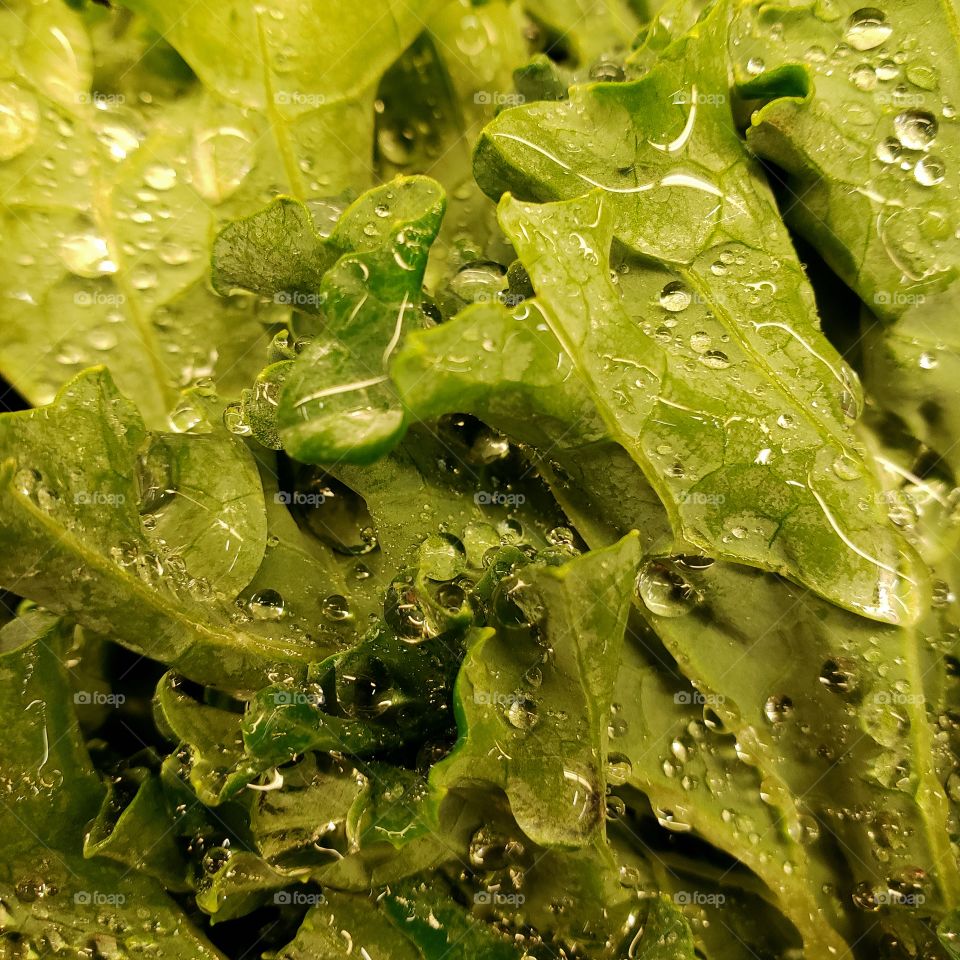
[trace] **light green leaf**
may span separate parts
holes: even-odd
[[[0,492],[9,544],[0,561],[0,581],[9,589],[73,617],[93,631],[116,639],[135,651],[164,662],[199,681],[242,690],[258,687],[282,663],[285,670],[302,673],[308,661],[323,658],[324,648],[269,621],[262,631],[243,632],[236,624],[232,595],[216,591],[216,583],[232,589],[237,581],[222,555],[230,542],[245,577],[263,551],[263,502],[256,502],[250,454],[231,437],[192,435],[173,438],[168,449],[147,433],[135,407],[118,394],[107,372],[95,368],[68,384],[50,407],[0,417],[0,456],[3,462]],[[225,485],[206,495],[201,511],[196,504],[162,506],[180,464],[191,483],[198,469],[219,470]],[[157,505],[159,498],[164,529],[177,539],[168,547],[145,522],[140,509]],[[202,514],[205,523],[194,546],[188,543],[185,523]],[[85,459],[80,469],[62,456],[66,445],[84,450]],[[186,443],[211,448],[202,455],[183,456]],[[147,473],[140,472],[139,455],[151,449]],[[190,566],[170,547],[186,547]],[[230,486],[244,497],[235,503],[227,493]]]
[[[625,627],[638,551],[635,537],[628,537],[612,548],[581,557],[560,568],[524,569],[505,595],[505,601],[518,604],[530,622],[539,622],[552,656],[543,663],[540,646],[528,635],[518,637],[508,630],[479,632],[473,637],[456,684],[456,705],[460,739],[453,753],[431,771],[431,785],[443,792],[475,783],[491,783],[504,789],[521,830],[537,844],[575,847],[595,844],[603,837],[607,716],[619,649]]]
[[[854,928],[836,900],[821,890],[832,874],[820,858],[788,834],[775,796],[768,804],[761,797],[764,788],[758,772],[738,757],[732,736],[710,730],[704,723],[704,708],[716,704],[681,681],[658,674],[631,644],[626,644],[615,696],[619,707],[615,721],[618,734],[610,746],[626,758],[627,783],[644,792],[662,826],[673,832],[684,833],[692,830],[741,861],[762,879],[772,892],[778,907],[800,933],[810,954],[851,958],[845,939]]]
[[[297,460],[314,463],[346,461],[366,464],[393,446],[404,432],[403,414],[388,382],[386,368],[392,354],[410,327],[420,324],[418,308],[428,252],[440,226],[446,204],[442,191],[435,182],[421,178],[402,180],[365,196],[346,212],[331,240],[336,244],[347,240],[355,252],[344,255],[325,275],[318,299],[324,313],[324,331],[307,347],[285,374],[277,411],[277,427],[283,447]],[[353,230],[365,218],[363,232]]]
[[[691,343],[665,348],[654,331],[628,314],[609,279],[608,258],[613,214],[601,190],[581,200],[539,207],[505,198],[500,215],[541,293],[540,314],[578,370],[611,434],[641,467],[667,509],[677,535],[718,556],[774,570],[810,586],[833,601],[880,620],[916,620],[924,591],[924,574],[909,546],[886,522],[876,503],[876,488],[851,434],[828,416],[822,417],[790,393],[749,344],[704,333],[704,338],[725,348],[700,351],[697,329],[689,335]],[[680,295],[684,309],[692,306],[692,293],[668,289],[665,297]],[[707,311],[697,306],[695,324],[711,325]],[[563,280],[558,279],[557,260],[563,262]]]
[[[0,877],[5,948],[12,944],[29,955],[42,956],[54,952],[71,955],[114,954],[134,948],[147,948],[160,960],[222,960],[222,955],[201,936],[155,880],[104,860],[83,860],[79,827],[95,816],[103,788],[90,763],[74,714],[67,671],[61,661],[69,631],[48,614],[33,610],[0,630],[0,717],[5,733],[2,818]]]
[[[887,327],[871,326],[865,366],[866,383],[879,402],[902,417],[957,470],[953,320],[957,308],[960,243],[949,225],[959,211],[960,130],[954,108],[960,97],[960,28],[955,4],[941,0],[918,0],[865,7],[853,0],[842,0],[826,9],[810,3],[787,10],[769,10],[760,3],[743,2],[732,37],[737,78],[743,96],[772,100],[754,113],[748,135],[751,148],[784,169],[787,175],[786,216]],[[768,40],[774,27],[779,35],[775,45]],[[766,69],[755,77],[757,63]]]
[[[49,403],[60,385],[85,366],[108,361],[119,385],[137,400],[150,426],[161,427],[179,389],[213,374],[227,390],[251,376],[251,345],[263,336],[264,311],[248,299],[220,301],[207,289],[207,253],[217,214],[207,204],[218,202],[204,182],[214,154],[236,180],[237,202],[264,188],[263,169],[241,186],[255,161],[256,126],[229,109],[218,109],[192,87],[173,100],[163,83],[142,69],[136,99],[130,90],[106,92],[94,88],[94,50],[83,19],[58,2],[30,3],[17,0],[0,11],[0,33],[6,40],[0,55],[0,101],[11,122],[0,159],[0,214],[8,260],[17,267],[5,272],[0,288],[5,335],[0,348],[0,367],[13,385],[33,403]],[[157,40],[140,36],[140,22],[116,21],[107,43],[120,44],[131,70]],[[147,109],[139,93],[164,105]]]

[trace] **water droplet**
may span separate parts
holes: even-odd
[[[607,820],[615,822],[621,820],[626,814],[626,805],[623,799],[617,796],[611,796],[607,798],[605,809],[605,816]]]
[[[842,480],[849,481],[855,480],[862,476],[862,469],[859,463],[850,456],[843,454],[835,459],[832,465],[832,469],[835,475]]]
[[[844,39],[850,46],[859,51],[871,50],[883,44],[890,36],[892,32],[892,26],[887,22],[885,14],[880,10],[875,8],[865,7],[857,10],[849,17],[844,35]]]
[[[712,341],[712,337],[707,333],[703,331],[698,331],[690,336],[690,346],[696,352],[702,354],[708,350]]]
[[[431,635],[430,627],[415,587],[412,583],[400,580],[393,582],[388,590],[384,603],[384,618],[389,626],[395,631],[400,639],[409,644],[416,644],[428,639]]]
[[[222,127],[201,132],[197,137],[194,146],[192,171],[194,188],[208,201],[218,204],[234,194],[239,188],[253,166],[255,158],[253,141],[246,132],[235,127]]]
[[[894,129],[896,137],[905,148],[916,150],[922,150],[928,148],[938,134],[938,123],[934,116],[927,111],[915,110],[907,110],[898,114],[894,120]]]
[[[695,589],[671,566],[661,561],[654,560],[647,563],[640,572],[636,585],[638,594],[650,612],[658,616],[667,617],[676,617],[689,613],[698,600]]]
[[[465,549],[460,540],[449,534],[436,534],[429,537],[420,545],[419,552],[420,566],[425,577],[436,581],[450,581],[462,571],[466,561]]]
[[[13,82],[2,82],[0,86],[0,161],[9,161],[24,152],[35,141],[39,127],[39,112],[36,97]]]
[[[960,770],[955,769],[949,775],[946,782],[946,791],[951,800],[956,803],[960,803]]]
[[[524,696],[513,696],[505,712],[506,718],[511,725],[518,730],[529,731],[533,729],[539,721],[537,705],[531,700]]]
[[[71,273],[84,278],[94,278],[112,274],[117,271],[117,266],[111,258],[107,244],[103,237],[90,233],[79,233],[66,237],[62,242],[60,248],[61,259]]]
[[[877,74],[873,67],[867,63],[861,63],[850,73],[850,79],[854,86],[861,91],[869,91],[875,88],[877,84]]]
[[[282,619],[285,613],[284,601],[282,596],[277,590],[267,589],[258,592],[249,599],[247,606],[250,613],[255,619],[265,621],[270,620],[274,621]]]
[[[746,71],[752,76],[756,76],[764,72],[766,68],[764,59],[757,57],[751,57],[746,64]]]
[[[323,614],[329,620],[335,622],[341,622],[350,619],[351,615],[349,603],[346,597],[338,594],[334,594],[325,598],[322,605]]]
[[[924,90],[931,91],[936,88],[938,81],[938,73],[934,68],[926,64],[909,64],[906,69],[906,76],[909,81],[916,86]]]
[[[165,164],[157,164],[148,165],[144,173],[144,182],[152,189],[159,191],[165,191],[170,189],[175,185],[177,176],[176,170],[172,167]]]
[[[678,810],[654,807],[653,811],[660,825],[665,828],[673,832],[689,832],[693,826],[685,822],[681,818],[682,814]]]
[[[929,155],[922,158],[917,164],[914,171],[914,175],[918,183],[924,186],[934,186],[940,183],[944,180],[946,170],[944,162],[938,157]]]
[[[876,149],[876,155],[879,160],[886,164],[894,164],[898,162],[902,156],[902,148],[900,142],[893,137],[889,137],[880,142]]]
[[[225,407],[223,413],[223,424],[230,433],[240,436],[247,436],[252,433],[252,429],[249,423],[246,422],[244,415],[243,407],[240,402],[232,402]]]
[[[488,826],[483,826],[474,833],[469,843],[468,854],[471,866],[486,870],[504,870],[521,858],[524,852],[524,845],[514,838],[498,832]]]
[[[922,352],[918,359],[918,365],[923,369],[929,370],[934,369],[938,366],[938,361],[936,356],[928,352]]]
[[[764,713],[769,722],[774,723],[779,723],[790,717],[793,711],[793,703],[791,699],[785,695],[769,696],[764,705]]]
[[[893,60],[885,59],[880,62],[876,68],[876,75],[879,80],[884,82],[888,82],[896,78],[900,72],[900,68]]]
[[[828,659],[822,666],[819,677],[821,683],[828,689],[845,697],[849,697],[857,691],[858,683],[858,673],[855,662],[847,658]]]
[[[692,301],[692,295],[688,288],[680,281],[673,281],[664,286],[659,296],[659,303],[667,312],[676,313],[681,312],[689,307]]]
[[[590,67],[589,76],[591,80],[599,82],[621,82],[625,80],[625,73],[622,67],[618,64],[609,60],[601,60]]]
[[[705,366],[711,369],[721,370],[730,367],[730,361],[727,355],[723,351],[717,350],[708,350],[699,357],[700,362]]]
[[[608,758],[607,779],[610,784],[617,786],[627,783],[632,773],[632,764],[629,758],[625,754],[619,753],[611,753]]]

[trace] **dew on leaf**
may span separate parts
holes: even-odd
[[[285,614],[285,605],[283,597],[277,590],[267,589],[256,593],[247,601],[247,607],[251,615],[255,619],[263,621],[276,621],[282,619]]]
[[[671,313],[680,313],[689,307],[692,301],[692,295],[689,289],[680,281],[672,281],[664,286],[659,295],[659,302],[661,307]]]
[[[118,267],[111,257],[105,238],[93,233],[83,232],[67,236],[60,244],[60,256],[67,269],[77,276],[85,278],[95,278],[116,273]]]
[[[894,129],[896,137],[902,145],[908,149],[917,150],[923,150],[929,147],[936,137],[938,132],[938,124],[934,116],[926,111],[912,109],[901,112],[894,119]]]
[[[859,51],[871,50],[883,44],[890,36],[892,32],[892,27],[887,21],[885,14],[879,8],[865,7],[857,10],[849,16],[844,34],[844,39],[850,46]]]
[[[650,612],[658,616],[667,617],[677,617],[690,613],[698,599],[695,589],[677,570],[663,561],[653,560],[644,565],[637,579],[636,586],[638,595]]]
[[[39,129],[39,113],[37,100],[34,95],[13,82],[2,82],[0,86],[0,161],[9,161],[21,154],[34,143]]]
[[[333,622],[341,622],[350,619],[351,615],[349,603],[346,597],[338,594],[332,594],[324,599],[322,606],[322,610],[325,618]]]
[[[918,183],[924,186],[934,186],[942,182],[945,178],[946,168],[944,162],[938,157],[929,155],[922,158],[917,164],[914,170],[914,175]]]

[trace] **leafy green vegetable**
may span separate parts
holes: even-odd
[[[376,0],[279,0],[194,6],[150,0],[7,0],[0,11],[0,217],[9,262],[0,286],[0,715],[8,731],[0,757],[0,957],[444,960],[953,960],[960,952],[960,487],[955,378],[957,10],[945,0],[862,6],[849,0]]]
[[[884,324],[870,325],[865,367],[866,382],[879,401],[906,418],[912,430],[956,466],[953,373],[955,349],[951,321],[957,300],[957,237],[948,225],[959,203],[955,175],[960,151],[954,104],[960,92],[960,28],[953,3],[932,2],[864,7],[852,2],[837,4],[828,15],[813,6],[790,15],[766,12],[759,4],[744,3],[734,39],[742,60],[735,63],[743,96],[772,100],[754,114],[748,136],[752,148],[784,169],[788,176],[787,216]],[[772,77],[782,75],[791,81],[771,90]],[[751,78],[749,63],[761,63],[765,71]],[[772,49],[768,37],[775,26],[779,40]]]

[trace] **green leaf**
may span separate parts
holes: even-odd
[[[158,725],[187,751],[190,784],[200,801],[209,806],[215,806],[234,796],[269,766],[245,755],[241,725],[243,715],[198,702],[180,688],[178,677],[167,672],[158,684],[155,699]]]
[[[909,621],[918,617],[925,577],[910,549],[876,507],[876,488],[852,435],[838,424],[812,415],[809,407],[788,394],[773,370],[757,369],[747,343],[734,352],[733,335],[723,351],[696,353],[697,333],[690,334],[695,347],[667,350],[620,306],[606,266],[613,217],[603,194],[597,190],[581,200],[540,207],[504,199],[500,215],[544,297],[542,316],[578,369],[611,433],[639,464],[664,503],[678,535],[715,555],[783,573],[845,606],[880,620]],[[723,368],[736,362],[740,374],[732,376],[709,366],[723,356]],[[562,258],[564,281],[558,281],[554,259],[548,270],[546,256]],[[683,290],[683,305],[690,306],[691,293]],[[694,321],[709,326],[708,315]]]
[[[404,430],[403,414],[389,384],[386,369],[393,352],[411,326],[418,324],[420,295],[427,257],[443,216],[445,201],[439,186],[426,178],[400,181],[364,196],[346,213],[331,240],[335,243],[348,242],[355,252],[346,254],[326,273],[318,298],[324,312],[324,330],[305,350],[286,373],[277,408],[277,426],[285,451],[300,461],[316,463],[341,461],[368,463],[396,444]]]
[[[596,843],[603,837],[607,711],[611,700],[615,667],[627,617],[638,550],[635,537],[628,537],[611,549],[586,555],[558,568],[526,568],[507,588],[502,602],[517,604],[530,621],[542,623],[542,642],[552,653],[544,662],[541,647],[530,635],[518,637],[507,629],[476,633],[457,679],[456,706],[460,739],[452,754],[431,771],[431,784],[442,793],[474,783],[491,783],[505,790],[518,824],[529,838],[542,845],[577,847]]]
[[[242,288],[308,312],[318,312],[317,297],[325,271],[333,264],[334,253],[319,235],[308,207],[296,199],[282,197],[275,200],[265,209],[228,225],[219,232],[213,246],[212,261],[212,284],[219,293],[226,295],[236,288]]]
[[[96,819],[84,837],[83,851],[85,857],[107,857],[117,861],[129,870],[136,870],[156,879],[170,892],[183,892],[192,888],[187,879],[187,865],[171,830],[166,796],[160,778],[141,768],[107,784],[107,793]]]
[[[198,933],[154,879],[103,860],[84,861],[78,827],[95,816],[103,790],[82,743],[72,705],[67,671],[60,660],[69,632],[52,616],[33,610],[0,630],[0,675],[5,679],[0,696],[0,716],[5,730],[3,832],[0,883],[5,943],[40,957],[52,951],[77,956],[148,948],[160,960],[222,960],[222,955]]]
[[[308,661],[322,658],[325,652],[310,640],[278,627],[273,620],[247,631],[237,627],[233,591],[260,564],[266,541],[262,496],[251,457],[242,444],[226,435],[148,436],[136,408],[118,394],[107,372],[95,368],[68,384],[50,407],[0,417],[0,455],[3,459],[1,501],[8,520],[5,533],[11,545],[0,562],[0,583],[58,612],[68,613],[93,631],[113,638],[202,682],[242,689],[259,687],[279,665],[302,674]],[[62,450],[79,445],[86,453],[81,470],[64,461]],[[197,478],[206,471],[221,477],[212,487]]]
[[[956,6],[942,0],[919,0],[910,4],[881,3],[870,8],[848,0],[832,5],[829,14],[813,5],[769,12],[759,3],[744,3],[732,37],[737,78],[743,96],[772,100],[754,113],[748,135],[751,148],[787,171],[786,215],[887,327],[872,326],[866,357],[866,383],[881,404],[907,419],[912,429],[957,467],[952,349],[960,243],[948,225],[960,209],[956,174],[960,160],[960,133],[953,106],[960,95],[960,32]],[[766,76],[794,74],[786,89],[767,90]],[[767,71],[751,79],[747,62],[762,63]],[[838,59],[852,47],[857,60],[841,68]],[[772,25],[779,31],[776,45],[768,42]],[[823,56],[808,57],[808,50],[823,51]]]
[[[833,873],[813,851],[806,849],[788,833],[777,796],[761,799],[766,792],[758,771],[739,758],[733,737],[710,730],[704,722],[704,709],[717,704],[678,679],[658,674],[628,642],[617,681],[616,700],[619,706],[615,721],[616,736],[610,747],[625,758],[626,782],[645,793],[660,824],[675,834],[693,831],[728,852],[759,876],[771,891],[779,908],[801,933],[805,949],[815,955],[851,957],[845,939],[854,928],[837,901],[821,890]]]
[[[274,960],[340,960],[345,950],[354,946],[367,952],[370,956],[390,960],[423,960],[423,956],[391,922],[373,900],[367,897],[328,893],[325,903],[314,907],[309,911],[294,940],[276,954]]]
[[[140,13],[175,47],[208,88],[230,103],[263,115],[270,122],[266,132],[283,163],[282,168],[291,192],[300,197],[321,191],[334,195],[355,182],[358,170],[368,173],[356,158],[372,156],[375,87],[382,74],[420,32],[426,19],[441,5],[440,0],[411,0],[400,5],[388,0],[378,0],[363,9],[346,2],[300,4],[290,0],[279,0],[269,10],[231,1],[212,8],[175,8],[159,0],[124,0],[124,5]]]
[[[221,293],[240,286],[301,310],[322,315],[322,328],[294,362],[284,360],[265,369],[244,401],[244,412],[256,437],[270,447],[281,446],[299,461],[314,463],[346,461],[366,464],[396,444],[404,430],[403,416],[387,381],[386,364],[409,328],[420,324],[420,297],[428,253],[440,227],[447,201],[437,182],[424,177],[402,177],[364,194],[341,215],[329,239],[320,238],[306,205],[282,198],[258,214],[229,226],[219,233],[214,252],[214,281]]]
[[[732,129],[727,101],[724,48],[726,4],[719,4],[640,81],[576,87],[568,103],[529,105],[504,112],[485,132],[476,157],[477,178],[493,196],[507,185],[530,198],[586,197],[540,208],[504,198],[500,221],[516,245],[542,299],[543,318],[578,368],[612,434],[638,462],[663,500],[678,534],[720,556],[777,570],[852,608],[881,620],[917,619],[921,603],[923,573],[876,511],[861,526],[856,503],[875,494],[846,422],[856,405],[852,375],[819,333],[809,289],[784,231],[778,227],[771,197]],[[639,254],[670,267],[660,270],[627,255],[623,306],[606,268],[612,234]],[[859,477],[842,481],[833,466],[850,460]],[[571,128],[591,146],[584,150],[570,148]],[[888,582],[896,583],[897,600],[884,601]],[[625,142],[622,124],[634,132]]]
[[[69,645],[70,629],[50,614],[33,609],[0,629],[0,715],[6,723],[3,785],[3,802],[0,812],[5,860],[13,857],[19,849],[46,845],[53,847],[76,846],[77,837],[70,819],[74,815],[81,823],[95,816],[104,790],[89,761],[75,714],[68,674],[60,660]]]
[[[210,209],[220,201],[208,183],[210,166],[219,163],[238,195],[222,212],[262,189],[271,163],[267,158],[256,175],[246,177],[258,159],[256,126],[233,109],[219,109],[194,88],[181,90],[153,76],[140,62],[144,55],[165,46],[158,38],[142,36],[142,23],[114,19],[111,30],[88,33],[84,18],[56,2],[32,3],[15,0],[0,13],[0,33],[9,40],[0,54],[5,114],[12,118],[0,165],[0,212],[8,257],[18,265],[0,283],[4,337],[0,349],[0,367],[9,381],[33,403],[48,403],[65,381],[93,362],[108,362],[120,387],[136,399],[149,425],[160,428],[181,387],[215,374],[224,388],[235,388],[253,374],[251,346],[262,336],[264,311],[248,300],[219,301],[207,288],[207,261],[211,232],[221,211]],[[129,73],[130,89],[103,91],[94,70],[104,42],[120,60],[114,79]]]

